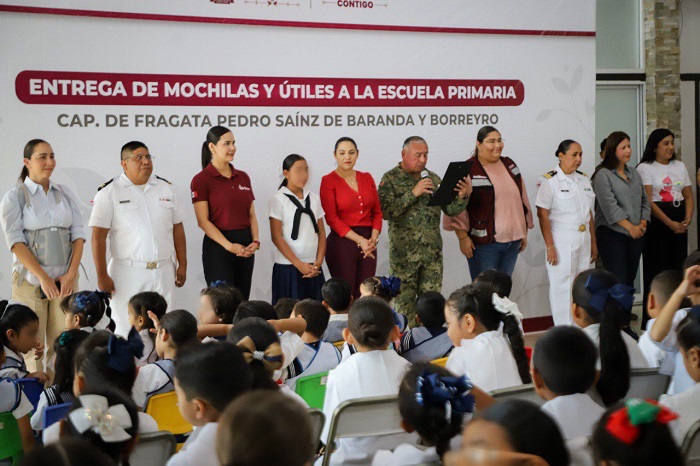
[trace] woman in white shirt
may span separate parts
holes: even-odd
[[[270,222],[271,238],[276,247],[272,278],[272,304],[283,298],[323,300],[320,289],[325,281],[322,266],[326,248],[325,228],[323,219],[324,215],[319,196],[305,188],[309,178],[309,169],[307,161],[301,155],[291,154],[283,160],[283,173],[285,178],[276,194],[270,200],[268,214]]]
[[[55,339],[64,329],[64,315],[60,307],[61,299],[73,293],[78,285],[78,269],[81,260],[85,238],[82,215],[75,197],[64,186],[53,183],[50,179],[56,165],[55,156],[51,145],[41,139],[33,139],[26,144],[24,150],[24,165],[17,185],[5,194],[0,204],[2,214],[0,218],[8,246],[13,254],[12,289],[12,299],[27,305],[39,316],[40,324],[38,338],[48,349],[45,361],[50,361],[53,355],[53,344]],[[30,371],[43,370],[44,364],[31,357],[27,359]]]
[[[647,195],[651,202],[652,221],[648,225],[643,253],[643,269],[644,301],[645,305],[651,282],[656,275],[665,270],[680,269],[687,254],[687,230],[693,215],[694,203],[691,181],[686,166],[675,156],[674,135],[669,129],[656,129],[649,135],[641,161],[637,167]],[[642,329],[646,326],[648,317],[645,312],[643,316]]]

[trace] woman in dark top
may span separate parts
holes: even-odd
[[[202,148],[202,171],[193,178],[191,183],[192,199],[199,227],[205,232],[202,253],[204,273],[207,285],[219,280],[224,281],[241,292],[245,300],[249,300],[254,262],[254,254],[260,247],[258,232],[258,225],[254,205],[255,198],[252,189],[249,176],[244,172],[235,168],[232,163],[236,152],[234,136],[229,129],[221,126],[214,126],[208,133]]]

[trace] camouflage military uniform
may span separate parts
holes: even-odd
[[[437,206],[428,206],[429,196],[423,195],[417,198],[413,195],[412,191],[419,179],[413,177],[404,171],[400,164],[384,174],[378,188],[378,192],[383,216],[389,223],[390,259],[390,273],[401,279],[401,292],[395,302],[396,311],[407,315],[411,326],[415,326],[415,305],[418,295],[428,291],[441,291],[443,270],[442,241],[440,226],[441,208]],[[454,201],[441,209],[448,215],[453,216],[465,210],[467,204],[457,196]],[[434,173],[429,171],[429,176],[436,188],[442,180]]]

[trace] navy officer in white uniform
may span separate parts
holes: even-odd
[[[572,284],[577,275],[590,267],[597,257],[595,230],[593,226],[595,195],[588,177],[578,169],[582,161],[582,149],[579,143],[572,140],[565,140],[560,143],[555,154],[559,161],[557,168],[543,175],[539,181],[536,202],[537,211],[541,229],[546,247],[546,264],[550,285],[549,296],[554,325],[572,325],[571,296]]]
[[[112,317],[116,324],[116,333],[126,338],[129,330],[128,301],[134,294],[145,291],[154,291],[160,293],[171,308],[174,286],[182,287],[186,279],[186,243],[182,212],[171,183],[153,174],[153,158],[145,144],[133,140],[122,147],[121,156],[122,174],[101,186],[93,201],[93,208],[89,223],[92,228],[92,241],[93,257],[97,272],[99,289],[112,294]],[[108,266],[106,258],[106,245],[109,237],[111,259]]]

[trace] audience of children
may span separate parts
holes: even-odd
[[[387,395],[397,395],[402,379],[411,364],[389,347],[389,343],[398,337],[400,331],[396,325],[391,307],[383,299],[376,297],[366,297],[358,300],[351,307],[348,314],[348,328],[343,330],[344,340],[356,347],[356,353],[329,372],[323,411],[327,419],[331,419],[334,411],[341,402],[351,399]],[[331,457],[332,464],[342,464],[347,461],[366,461],[379,449],[391,449],[409,440],[415,440],[415,436],[410,437],[403,435],[345,439],[338,440],[338,449]],[[324,425],[322,438],[327,438],[330,422]]]
[[[565,440],[569,440],[583,436],[591,436],[596,423],[605,411],[586,392],[594,386],[596,377],[597,348],[586,334],[576,327],[558,326],[551,328],[537,340],[532,359],[532,378],[538,395],[547,402],[540,408],[552,417],[558,425]]]
[[[531,382],[528,360],[524,347],[523,335],[517,319],[511,312],[497,309],[494,303],[494,297],[498,298],[492,286],[486,283],[477,282],[459,289],[450,295],[445,306],[445,318],[448,325],[447,333],[455,347],[448,358],[446,366],[452,372],[459,375],[467,375],[473,383],[487,391],[519,385]]]
[[[634,289],[630,286],[619,284],[613,273],[600,269],[589,269],[579,274],[573,282],[572,295],[572,309],[574,323],[581,328],[599,348],[599,360],[600,376],[596,385],[597,390],[606,406],[610,406],[623,398],[629,390],[631,368],[647,368],[648,364],[636,341],[621,329],[624,324],[624,317],[629,314],[634,298]]]
[[[596,462],[600,465],[631,466],[681,466],[685,464],[683,457],[670,432],[668,423],[679,416],[675,413],[656,404],[637,399],[632,399],[625,402],[624,406],[617,406],[610,409],[604,414],[595,427],[592,440],[592,446]]]
[[[313,459],[315,445],[309,416],[304,408],[295,403],[290,403],[288,398],[269,390],[257,390],[243,395],[228,405],[219,420],[216,451],[219,463],[223,466],[267,466],[274,465],[297,466],[309,466]]]
[[[304,343],[303,349],[287,368],[287,376],[285,382],[291,390],[295,390],[297,378],[329,371],[335,368],[341,361],[341,353],[333,344],[321,340],[329,321],[329,314],[321,302],[309,299],[305,299],[297,303],[292,313],[292,317],[303,318],[306,323],[306,329],[301,337]]]
[[[53,346],[54,352],[54,359],[53,368],[54,372],[53,385],[47,388],[41,393],[37,406],[31,420],[33,430],[39,431],[43,429],[44,414],[47,407],[76,401],[73,391],[75,363],[75,355],[82,342],[86,340],[90,334],[80,329],[71,329],[61,333],[55,341]]]
[[[330,314],[328,325],[322,340],[334,343],[343,340],[343,330],[348,326],[348,311],[353,302],[352,290],[350,285],[344,278],[334,277],[326,281],[322,287],[321,291],[324,305]]]
[[[134,401],[139,409],[145,410],[150,397],[156,394],[171,392],[175,389],[173,380],[175,369],[174,361],[181,350],[189,345],[197,344],[197,322],[195,317],[186,310],[175,310],[166,314],[158,320],[156,332],[155,350],[159,359],[140,368],[131,392]]]
[[[253,375],[240,350],[233,344],[225,342],[189,346],[178,355],[175,365],[175,390],[177,394],[179,409],[184,419],[195,427],[182,449],[168,460],[168,466],[217,464],[216,436],[219,419],[227,406],[235,399],[252,388]],[[245,430],[247,426],[239,425],[238,428]]]
[[[95,291],[83,291],[71,294],[62,299],[60,306],[65,315],[65,329],[80,329],[91,334],[96,328],[98,330],[111,328],[113,330],[114,323],[111,319],[111,311],[110,307],[109,294],[97,290]]]
[[[23,355],[35,349],[35,359],[39,360],[43,356],[44,344],[37,337],[39,329],[39,318],[33,310],[22,304],[2,300],[0,304],[0,338],[4,347],[4,360],[0,368],[0,378],[10,378],[14,379],[27,378],[36,378],[42,383],[47,383],[48,376],[44,371],[39,371],[30,373],[27,369]]]
[[[198,313],[200,323],[205,324],[232,324],[238,307],[244,300],[240,291],[236,288],[223,281],[217,281],[212,283],[209,287],[203,289],[200,294],[200,307]]]
[[[390,305],[395,297],[399,295],[401,288],[401,282],[400,278],[393,276],[388,277],[380,276],[366,278],[360,285],[360,291],[361,297],[376,296],[382,299]],[[401,334],[408,328],[408,318],[403,314],[397,313],[392,307],[392,310],[396,324],[399,328]]]
[[[157,358],[155,347],[155,334],[151,331],[156,328],[153,321],[148,315],[149,311],[154,313],[158,319],[162,318],[165,314],[167,310],[167,303],[163,296],[156,292],[147,291],[138,293],[129,299],[128,306],[129,324],[138,331],[138,333],[143,341],[143,356],[136,362],[138,368],[149,363],[155,362]]]
[[[398,352],[410,362],[430,361],[448,356],[454,347],[447,333],[444,310],[446,301],[442,294],[434,291],[429,291],[418,297],[416,304],[416,322],[418,326],[407,330],[401,339],[401,343]]]
[[[0,413],[12,412],[13,416],[17,421],[22,442],[23,449],[26,453],[34,447],[34,436],[30,422],[30,417],[33,407],[21,388],[14,380],[5,378],[0,380]],[[4,363],[5,357],[4,349],[0,348],[0,363]]]

